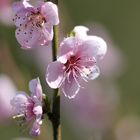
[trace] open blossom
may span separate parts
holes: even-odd
[[[13,5],[13,11],[15,12],[15,16],[13,20],[16,26],[17,26],[16,33],[16,37],[19,43],[22,47],[24,49],[28,49],[32,48],[36,46],[43,45],[48,45],[53,38],[53,25],[57,25],[59,23],[58,12],[57,6],[51,2],[42,2],[40,1],[37,6],[33,6],[28,3],[27,0],[23,0],[20,2],[15,2]]]
[[[42,106],[42,89],[39,78],[35,79],[34,79],[29,82],[29,87],[31,94],[31,96],[28,96],[25,92],[21,91],[11,100],[11,105],[12,105],[14,110],[15,110],[17,117],[19,116],[23,116],[27,122],[29,122],[34,119],[35,119],[35,121],[31,130],[31,134],[34,136],[36,136],[40,134],[40,126],[42,123],[42,113],[43,115]]]
[[[65,96],[69,98],[74,98],[75,96],[78,92],[81,86],[80,85],[80,80],[82,79],[86,81],[96,79],[99,75],[99,69],[97,65],[96,65],[98,60],[102,58],[105,55],[107,48],[105,41],[101,38],[96,36],[91,36],[87,35],[88,28],[87,28],[83,26],[78,26],[74,28],[73,33],[76,35],[64,39],[60,45],[60,52],[59,56],[57,60],[49,64],[47,69],[46,80],[50,87],[55,89],[60,87]]]

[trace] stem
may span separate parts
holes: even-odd
[[[57,96],[58,90],[59,89],[55,90],[53,98],[53,102],[52,115],[52,122],[53,132],[53,136],[54,140],[58,140],[60,134],[59,133],[60,118],[60,97],[58,94]]]
[[[62,139],[58,136],[62,135],[60,133],[62,132],[58,130],[62,128],[58,127],[60,126],[60,95],[58,94],[59,90],[57,89],[55,89],[53,94],[52,109],[52,115],[51,119],[53,130],[53,139],[56,140],[60,140]],[[54,34],[53,42],[51,43],[53,43],[52,48],[52,57],[53,61],[56,61],[57,60],[57,56],[58,40],[58,35],[59,37],[58,32],[58,26],[54,26],[53,28]]]
[[[58,89],[54,89],[53,97],[52,106],[52,115],[51,119],[53,130],[53,136],[54,140],[58,140],[60,133],[59,135],[60,131],[58,131],[60,123],[60,97],[59,93],[58,95],[59,91]],[[56,26],[52,29],[54,29],[54,36],[53,40],[52,53],[52,57],[53,61],[56,61],[57,57],[58,40],[58,26]]]
[[[60,119],[60,95],[57,93],[59,93],[59,89],[54,89],[52,101],[52,111],[50,115],[49,113],[49,117],[52,123],[53,131],[53,140],[61,140],[61,134]],[[54,26],[53,29],[54,35],[52,43],[52,60],[55,61],[57,60],[57,49],[59,44],[58,41],[59,43],[58,36],[59,38],[58,30],[58,26]],[[58,0],[46,0],[44,1],[49,1],[55,3],[57,6],[58,4]]]
[[[57,55],[58,41],[58,26],[54,26],[53,28],[54,34],[53,42],[52,51],[52,57],[53,61],[56,61],[57,59]]]

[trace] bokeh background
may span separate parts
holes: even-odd
[[[140,58],[139,54],[140,50],[140,2],[139,0],[80,0],[59,0],[59,10],[61,23],[60,24],[60,40],[61,40],[77,25],[84,25],[90,28],[89,34],[101,36],[108,43],[108,50],[107,54],[100,64],[99,63],[101,72],[100,76],[97,80],[85,84],[85,88],[81,90],[74,100],[69,100],[63,96],[61,99],[61,111],[62,133],[62,139],[67,140],[140,140],[140,88],[139,84],[140,84],[139,76],[140,66],[139,62]],[[42,134],[37,138],[31,138],[28,134],[29,126],[24,125],[20,127],[17,124],[15,120],[12,120],[11,113],[11,107],[9,103],[11,99],[16,93],[17,90],[23,90],[28,92],[28,83],[31,79],[39,76],[45,93],[51,96],[51,91],[46,84],[44,74],[48,63],[51,62],[51,49],[46,47],[38,48],[29,51],[21,50],[14,36],[15,28],[12,22],[13,13],[11,11],[11,5],[14,0],[0,0],[0,140],[31,140],[35,139],[40,140],[52,140],[51,124],[45,119],[42,128]]]

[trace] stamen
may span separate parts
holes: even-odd
[[[16,119],[21,118],[25,116],[24,114],[21,114],[13,116],[13,119]]]

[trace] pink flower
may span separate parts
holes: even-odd
[[[28,96],[25,92],[21,91],[12,99],[11,103],[16,113],[16,115],[21,116],[23,116],[26,120],[28,122],[32,120],[33,119],[35,119],[35,121],[31,130],[31,134],[35,136],[39,135],[40,133],[40,126],[42,123],[42,113],[43,115],[42,106],[42,89],[39,78],[31,80],[29,84],[29,88],[31,93],[31,96]]]
[[[22,2],[15,2],[13,5],[13,10],[15,13],[14,22],[17,27],[16,32],[16,37],[19,43],[22,47],[24,49],[28,49],[33,48],[40,45],[48,45],[53,38],[53,25],[57,25],[59,23],[58,12],[57,6],[51,2],[42,2],[40,1],[36,7],[34,5],[34,7],[27,2],[27,0],[22,0]]]
[[[99,69],[97,65],[96,64],[99,59],[103,58],[106,52],[107,48],[105,41],[101,38],[96,36],[88,36],[87,34],[88,28],[87,28],[83,26],[78,26],[74,28],[73,33],[76,35],[64,39],[60,45],[60,54],[57,60],[58,61],[53,62],[49,64],[47,69],[46,80],[50,87],[55,89],[61,87],[61,89],[65,96],[69,98],[74,98],[75,96],[78,92],[81,86],[80,85],[80,80],[82,79],[86,81],[96,79],[99,75]]]

